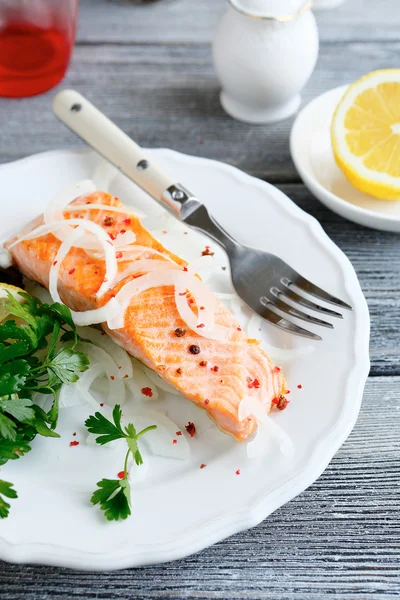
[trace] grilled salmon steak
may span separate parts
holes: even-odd
[[[101,326],[113,340],[175,387],[187,398],[206,411],[220,429],[238,440],[244,440],[258,427],[254,415],[239,422],[238,411],[240,402],[247,397],[253,397],[263,403],[267,414],[287,391],[285,379],[279,368],[275,366],[256,341],[247,337],[229,310],[218,301],[216,305],[215,324],[225,329],[224,341],[203,337],[187,327],[177,308],[173,286],[161,286],[148,289],[131,298],[124,316],[124,325],[119,329],[110,329],[105,323]],[[73,246],[60,266],[58,288],[62,301],[74,311],[94,310],[105,304],[129,281],[144,274],[138,272],[128,275],[114,285],[99,299],[96,294],[105,277],[105,259],[94,252]],[[113,212],[106,207],[124,207],[119,200],[103,192],[78,197],[63,214],[66,219],[86,218],[102,226],[113,240],[120,233],[132,231],[137,238],[131,247],[146,247],[145,260],[172,261],[184,271],[186,263],[163,247],[130,212]],[[60,240],[51,233],[17,243],[10,249],[14,265],[26,276],[44,286],[49,287],[49,273],[61,244]],[[41,215],[29,224],[23,233],[30,231],[44,223]],[[133,262],[124,259],[118,261],[118,273],[122,272]],[[83,210],[81,205],[102,204],[104,209]],[[6,248],[17,241],[21,235],[7,241]],[[200,311],[201,307],[191,306],[191,311]]]

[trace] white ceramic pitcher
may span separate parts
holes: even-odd
[[[313,5],[313,10],[317,11],[318,10],[322,10],[334,8],[344,3],[345,0],[313,0],[312,7]]]
[[[301,102],[300,92],[307,82],[314,69],[318,54],[318,32],[315,19],[310,9],[311,2],[303,0],[229,0],[228,7],[219,24],[214,38],[213,49],[215,65],[222,87],[220,98],[222,106],[228,114],[241,121],[252,123],[267,123],[285,119],[297,111]]]

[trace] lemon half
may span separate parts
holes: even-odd
[[[337,108],[333,118],[331,133],[333,150],[336,161],[346,177],[356,188],[377,198],[388,199],[400,199],[400,68],[375,71],[363,77],[350,86]]]
[[[0,283],[0,322],[5,320],[9,314],[9,312],[6,308],[6,304],[8,299],[7,291],[11,293],[16,300],[21,304],[27,301],[19,295],[19,292],[24,292],[24,290],[18,287],[4,283]]]

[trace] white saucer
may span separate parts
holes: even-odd
[[[359,191],[349,183],[336,164],[331,146],[330,133],[330,125],[334,111],[348,86],[342,86],[325,93],[315,99],[300,112],[296,119],[291,132],[290,145],[291,155],[295,165],[304,183],[319,200],[332,210],[345,218],[365,226],[386,231],[400,232],[400,200],[380,200]]]

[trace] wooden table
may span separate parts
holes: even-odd
[[[344,220],[324,208],[303,186],[290,159],[288,141],[292,120],[268,126],[250,126],[231,120],[221,109],[218,99],[218,84],[212,65],[210,42],[217,21],[224,8],[224,0],[165,0],[144,6],[108,0],[82,0],[77,42],[69,74],[62,85],[80,90],[144,147],[171,147],[179,151],[224,161],[277,185],[305,210],[315,216],[338,246],[348,255],[358,274],[369,305],[372,321],[371,354],[372,366],[358,425],[323,475],[313,486],[252,530],[239,534],[194,556],[170,564],[106,574],[79,573],[54,568],[0,564],[0,598],[4,600],[112,599],[154,599],[159,598],[317,600],[333,597],[338,600],[394,599],[400,596],[400,461],[400,339],[400,242],[398,236],[365,229]],[[399,66],[400,7],[398,0],[348,0],[342,7],[318,14],[321,39],[320,57],[315,72],[302,97],[305,103],[323,91],[353,80],[372,69]],[[50,105],[53,92],[26,100],[0,100],[0,163],[45,150],[79,145],[79,141],[53,118]]]

